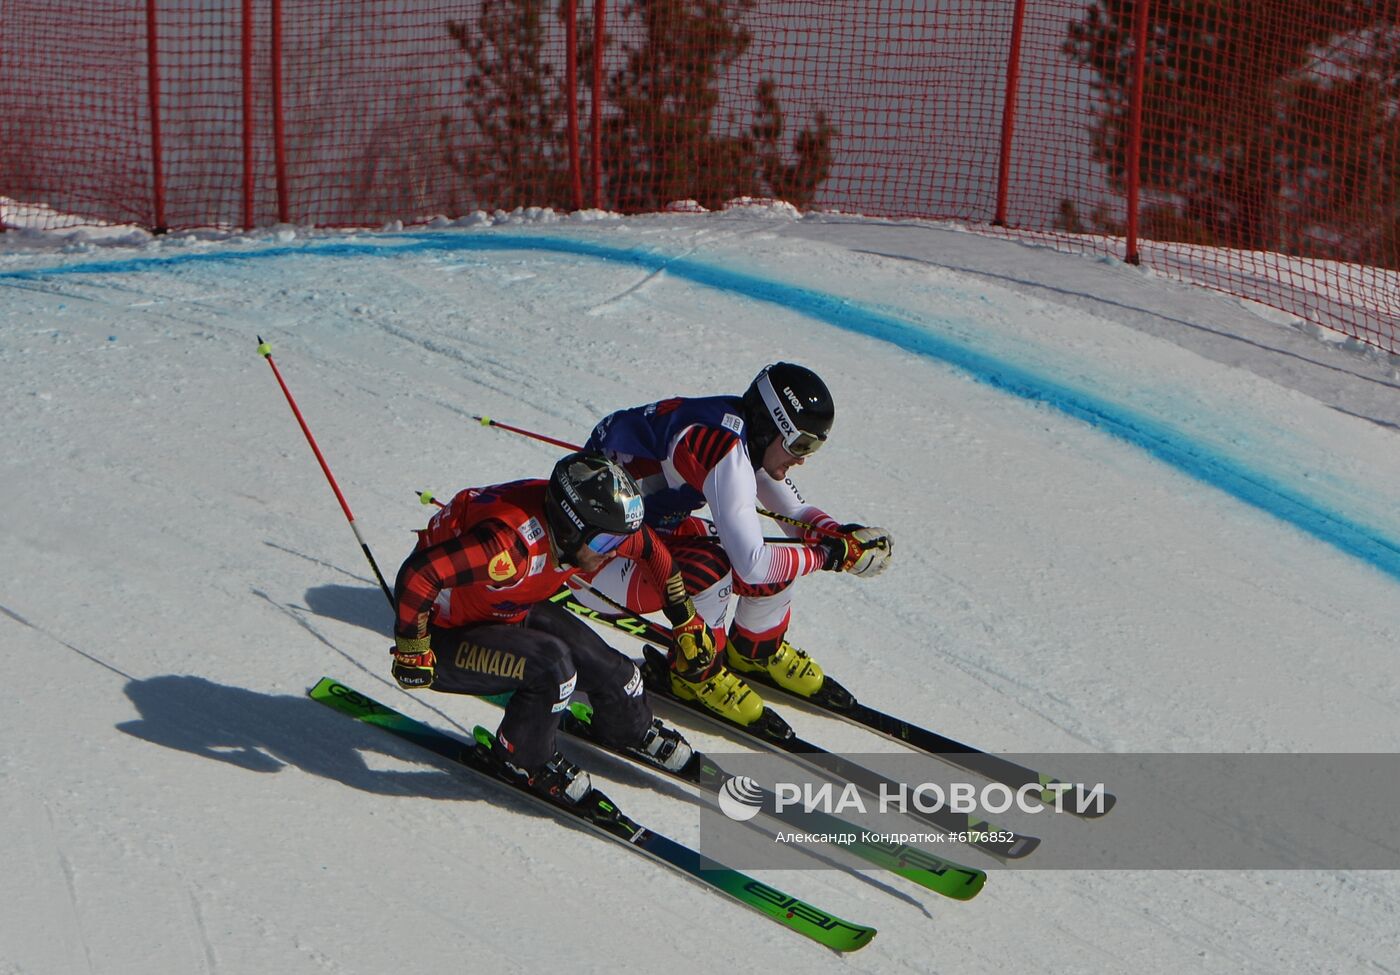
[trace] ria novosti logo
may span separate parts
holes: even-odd
[[[725,782],[718,793],[718,800],[721,811],[731,820],[745,822],[754,818],[760,811],[764,793],[755,780],[747,776],[733,776]]]
[[[881,783],[873,796],[873,807],[856,784],[776,782],[771,797],[772,809],[780,814],[791,807],[799,807],[806,813],[816,812],[840,816],[853,812],[882,814],[935,813],[943,810],[970,815],[1002,814],[1013,808],[1025,813],[1073,811],[1080,815],[1102,815],[1108,808],[1108,793],[1102,782],[1089,786],[1054,781],[1027,783],[1016,788],[996,782],[979,786],[965,782],[917,784]],[[749,821],[760,812],[768,794],[749,776],[736,776],[728,780],[719,791],[719,804],[726,817],[739,822]]]

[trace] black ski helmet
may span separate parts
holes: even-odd
[[[622,468],[599,453],[575,452],[561,459],[554,468],[545,491],[545,515],[556,550],[565,557],[573,555],[585,544],[599,553],[610,551],[642,526],[644,511],[641,493],[633,478]]]
[[[763,454],[773,439],[780,438],[788,452],[797,457],[805,457],[816,451],[827,439],[834,417],[834,404],[827,386],[814,372],[802,366],[786,362],[779,362],[765,367],[755,378],[743,395],[743,402],[750,455],[756,470],[761,464]]]

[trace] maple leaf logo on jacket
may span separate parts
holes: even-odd
[[[516,566],[508,552],[502,552],[490,561],[488,565],[488,576],[495,581],[504,581],[512,577],[516,571]]]

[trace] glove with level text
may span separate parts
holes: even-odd
[[[403,689],[413,690],[431,687],[435,674],[435,656],[428,637],[419,637],[415,638],[396,636],[395,645],[391,650],[394,659],[391,668],[392,674]]]

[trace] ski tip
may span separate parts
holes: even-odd
[[[865,927],[852,935],[844,944],[829,946],[839,953],[850,953],[865,947],[873,941],[878,931],[871,927]]]
[[[961,901],[968,901],[976,897],[985,887],[987,876],[985,872],[978,870],[968,870],[969,877],[967,883],[949,895],[953,899]]]
[[[987,877],[985,872],[976,868],[960,866],[949,863],[936,871],[920,866],[895,866],[890,868],[892,873],[940,895],[956,901],[968,901],[977,896],[984,887]]]

